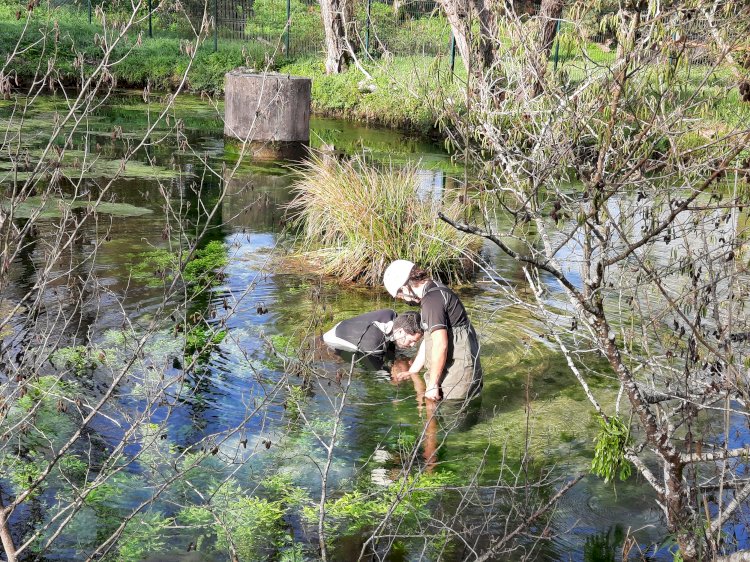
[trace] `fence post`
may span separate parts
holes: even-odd
[[[560,20],[557,20],[557,23],[555,25],[555,55],[554,62],[552,66],[552,71],[557,73],[557,62],[560,57]]]
[[[452,32],[451,36],[450,49],[450,71],[451,81],[454,73],[455,59],[455,55],[456,47],[455,36]]]
[[[214,0],[214,52],[218,52],[218,24],[219,26],[218,17],[218,0]]]
[[[291,0],[286,0],[286,31],[285,42],[286,56],[290,58],[290,41],[291,19]]]
[[[560,32],[560,20],[558,20],[556,24],[555,43],[554,59],[553,66],[553,71],[555,72],[557,71],[559,56],[559,48],[560,40],[559,36]]]
[[[148,32],[149,38],[153,38],[152,29],[152,0],[148,0]]]
[[[367,1],[366,25],[365,49],[365,52],[369,55],[370,36],[371,16],[371,0]]]

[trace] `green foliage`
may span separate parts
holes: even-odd
[[[85,373],[94,363],[87,346],[72,346],[58,349],[49,357],[54,366],[59,369],[70,369],[79,376]]]
[[[600,417],[600,430],[595,440],[595,451],[591,466],[591,472],[604,479],[606,483],[613,481],[616,475],[623,481],[631,475],[632,467],[630,463],[625,457],[626,448],[632,443],[632,437],[628,426],[618,416],[613,416],[607,421]]]
[[[57,466],[64,478],[80,485],[84,482],[89,468],[88,464],[84,460],[77,456],[69,453],[61,458]]]
[[[149,556],[164,550],[166,543],[164,531],[173,521],[156,512],[151,512],[139,515],[128,523],[118,543],[118,554],[116,559],[120,562],[140,562]]]
[[[279,502],[287,508],[299,507],[310,501],[307,491],[300,487],[295,485],[292,480],[288,475],[281,473],[277,473],[261,481],[261,484],[273,501]]]
[[[3,474],[10,478],[10,480],[16,490],[26,490],[31,483],[36,480],[48,465],[42,457],[32,453],[22,458],[12,455],[6,455],[0,464]],[[38,495],[39,489],[34,495]]]
[[[333,532],[355,533],[378,524],[389,511],[399,523],[399,529],[402,533],[411,525],[416,525],[420,519],[428,515],[426,509],[428,503],[439,498],[445,488],[457,482],[455,476],[449,472],[429,474],[425,473],[414,476],[408,476],[384,488],[357,490],[346,493],[338,498],[327,501],[325,507],[328,524]],[[310,524],[318,520],[318,506],[307,506],[303,508],[303,516]]]
[[[240,497],[229,502],[220,515],[225,526],[217,526],[217,538],[219,545],[228,548],[230,538],[236,547],[240,560],[251,561],[269,558],[282,536],[282,523],[283,511],[280,502],[274,502],[256,497]]]
[[[218,270],[226,266],[228,263],[227,245],[220,241],[211,241],[205,247],[197,249],[192,259],[185,264],[183,275],[184,279],[189,283],[202,283]]]
[[[0,52],[11,53],[18,41],[26,51],[14,58],[13,67],[23,82],[33,77],[40,59],[54,60],[60,81],[74,83],[80,78],[80,69],[76,67],[76,55],[83,54],[84,71],[90,71],[101,58],[101,50],[96,41],[97,34],[102,32],[99,22],[88,23],[86,11],[75,11],[64,7],[48,9],[44,3],[36,7],[31,15],[31,27],[24,29],[26,10],[21,10],[21,19],[16,21],[16,11],[20,4],[2,3],[0,7]],[[155,89],[168,90],[176,86],[187,69],[190,57],[180,44],[193,33],[187,29],[170,31],[157,30],[156,37],[147,39],[137,37],[141,28],[136,25],[114,50],[112,59],[119,61],[111,69],[120,86],[142,87],[149,83]],[[198,48],[194,62],[188,73],[187,88],[197,91],[217,92],[223,90],[224,72],[238,66],[250,66],[264,68],[266,49],[263,45],[256,46],[243,41],[235,41],[222,39],[219,53],[214,53],[211,41],[203,42]],[[107,25],[117,24],[118,15],[108,6]],[[40,41],[44,33],[50,36],[47,42]]]
[[[170,283],[182,268],[181,278],[185,283],[194,287],[195,291],[200,291],[206,287],[217,284],[221,278],[221,274],[217,271],[226,266],[228,262],[227,246],[222,241],[210,241],[205,247],[197,249],[189,260],[183,265],[178,254],[165,249],[158,249],[140,254],[132,267],[132,272],[134,277],[145,281],[153,286],[158,286],[164,283]]]
[[[116,485],[112,483],[104,483],[90,489],[87,494],[85,500],[85,504],[95,509],[97,509],[109,503],[119,496],[120,491]]]
[[[216,522],[216,520],[212,513],[206,508],[198,506],[191,506],[182,509],[179,513],[178,518],[180,523],[191,527],[194,531],[193,535],[195,538],[196,550],[202,550],[203,545],[210,534],[205,530],[212,531]]]
[[[200,505],[183,508],[177,516],[178,522],[199,531],[197,541],[200,545],[213,534],[216,538],[217,548],[228,551],[231,542],[241,561],[252,561],[266,559],[270,557],[277,559],[278,550],[289,546],[284,530],[283,517],[285,509],[294,509],[296,504],[287,500],[291,497],[299,494],[299,489],[292,485],[290,481],[281,477],[273,477],[263,482],[270,488],[274,488],[283,499],[271,500],[254,496],[248,496],[236,481],[222,482],[205,482],[208,497],[212,497],[210,505]],[[191,476],[191,482],[195,482]]]
[[[206,508],[198,506],[190,506],[180,510],[178,519],[183,524],[195,527],[203,527],[215,524],[215,519],[209,510]]]
[[[293,420],[299,419],[302,409],[308,400],[308,394],[302,386],[298,386],[290,385],[288,388],[288,395],[285,403],[287,415]]]
[[[300,60],[280,67],[281,72],[312,78],[312,105],[315,112],[410,130],[427,135],[434,135],[437,114],[431,104],[424,102],[433,98],[438,91],[445,97],[462,98],[458,80],[451,83],[447,60],[428,56],[409,56],[367,65],[367,69],[374,79],[375,92],[358,90],[362,75],[354,70],[334,75],[327,75],[322,61],[317,58]],[[404,84],[409,84],[409,94],[404,93]]]
[[[209,354],[211,351],[223,341],[227,334],[227,330],[214,330],[210,327],[204,324],[200,324],[191,328],[186,334],[185,351],[185,355],[191,355],[197,353],[202,356]]]
[[[304,545],[294,542],[289,546],[282,549],[277,555],[276,560],[279,562],[303,562],[310,559],[310,557],[306,555]]]
[[[455,220],[466,210],[465,205],[457,200],[450,202],[438,202],[419,194],[416,164],[410,164],[400,168],[383,169],[368,163],[360,156],[344,161],[331,161],[320,155],[311,156],[294,185],[296,197],[287,207],[293,218],[292,226],[299,232],[299,249],[309,260],[319,263],[322,272],[345,281],[358,281],[374,286],[380,285],[385,268],[393,260],[407,257],[434,274],[448,281],[465,280],[472,269],[464,257],[479,249],[478,239],[459,232],[438,218],[438,210]]]

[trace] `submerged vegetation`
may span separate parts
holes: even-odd
[[[452,282],[462,281],[472,272],[470,256],[480,248],[477,239],[457,231],[438,219],[438,210],[454,219],[466,212],[466,206],[457,194],[444,193],[441,201],[436,194],[420,192],[416,163],[397,168],[370,163],[363,155],[344,160],[329,158],[322,154],[314,154],[300,172],[294,187],[296,197],[288,206],[294,232],[298,234],[299,251],[308,259],[320,265],[321,272],[349,282],[360,282],[370,285],[379,285],[385,269],[391,261],[408,256],[435,275]]]
[[[218,284],[223,278],[223,274],[220,270],[228,264],[228,248],[222,241],[211,241],[203,247],[185,255],[181,252],[172,251],[165,249],[158,249],[143,253],[135,258],[132,270],[134,278],[146,281],[150,286],[159,286],[163,284],[170,284],[176,277],[180,278],[197,293],[208,287]]]

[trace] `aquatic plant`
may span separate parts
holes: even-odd
[[[98,213],[104,213],[120,217],[126,217],[139,216],[152,213],[150,209],[139,207],[129,204],[103,201],[98,203],[94,201],[82,200],[69,200],[58,198],[44,198],[36,195],[35,197],[29,197],[21,203],[13,206],[13,211],[16,218],[29,218],[37,215],[41,218],[59,218],[65,216],[76,210],[92,211]],[[8,204],[4,203],[0,206],[5,212],[9,210]]]
[[[228,249],[224,242],[213,240],[204,247],[197,249],[190,258],[183,264],[179,253],[165,249],[158,249],[142,253],[135,258],[132,270],[134,278],[146,281],[150,286],[158,286],[166,282],[171,282],[181,269],[181,277],[185,283],[193,286],[197,292],[208,286],[217,285],[223,277],[219,270],[228,264]]]
[[[186,507],[179,512],[177,518],[182,524],[205,529],[216,536],[216,547],[225,551],[234,551],[238,560],[260,560],[268,558],[271,554],[286,545],[284,539],[283,519],[284,511],[281,501],[273,501],[255,496],[248,496],[236,481],[232,480],[219,486],[214,492],[210,505]],[[203,534],[197,538],[199,545],[204,543],[207,536]]]
[[[227,330],[212,330],[210,326],[204,325],[196,325],[189,330],[186,334],[185,345],[185,355],[191,355],[197,352],[199,356],[204,356],[208,354],[223,341],[227,334]]]
[[[466,258],[479,248],[477,240],[453,229],[438,219],[438,210],[455,219],[467,209],[458,199],[440,202],[430,194],[420,194],[417,173],[418,165],[413,163],[400,167],[381,167],[368,163],[362,155],[345,161],[330,159],[321,154],[313,154],[298,175],[294,188],[296,196],[288,207],[300,254],[319,266],[323,273],[336,276],[344,281],[355,281],[379,286],[385,267],[395,259],[408,258],[447,281],[461,281],[472,271]]]
[[[455,475],[448,471],[439,473],[423,473],[416,475],[403,477],[385,488],[375,487],[369,482],[359,488],[327,501],[325,507],[329,531],[333,533],[355,533],[365,528],[377,525],[390,513],[394,520],[398,522],[400,532],[405,532],[407,527],[416,525],[421,516],[427,516],[425,509],[429,502],[436,499],[450,486],[456,483]],[[304,518],[311,523],[318,519],[318,507],[310,505],[303,508]]]
[[[70,346],[57,349],[50,357],[50,360],[55,367],[59,369],[69,369],[79,376],[85,373],[86,370],[96,365],[96,360],[86,346]]]
[[[230,538],[235,543],[239,557],[243,560],[258,560],[270,554],[281,535],[282,531],[281,525],[284,512],[278,502],[273,502],[260,498],[252,497],[241,497],[229,503],[222,515],[225,525],[218,528],[218,540],[219,544],[227,545]]]

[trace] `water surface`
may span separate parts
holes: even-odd
[[[183,208],[186,223],[204,221],[194,209],[217,201],[225,181],[229,187],[205,239],[226,242],[229,260],[222,280],[192,306],[214,326],[226,327],[226,338],[190,375],[175,385],[176,407],[155,409],[150,423],[168,420],[163,447],[179,451],[236,426],[240,429],[222,439],[216,456],[229,464],[214,467],[217,474],[229,472],[248,495],[269,475],[282,474],[317,498],[321,475],[312,467],[325,459],[311,429],[331,430],[334,416],[330,389],[322,378],[304,391],[305,423],[293,415],[281,359],[268,350],[271,343],[281,355],[295,356],[303,342],[316,338],[339,320],[376,308],[407,309],[379,288],[344,286],[283,258],[284,205],[292,199],[293,170],[289,162],[239,163],[235,146],[225,145],[219,108],[197,98],[179,102],[173,119],[181,119],[190,149],[181,151],[171,135],[138,154],[122,176],[110,183],[107,173],[151,119],[140,96],[123,93],[95,112],[87,133],[74,136],[73,150],[98,156],[102,164],[82,184],[93,193],[106,188],[109,199],[151,212],[133,216],[103,215],[70,250],[67,261],[53,265],[62,271],[73,264],[89,264],[103,292],[73,309],[67,345],[87,343],[126,352],[128,343],[122,339],[123,314],[134,327],[145,326],[162,302],[165,284],[132,277],[144,252],[169,246],[162,194],[166,189],[173,204]],[[540,327],[507,300],[501,284],[523,283],[517,264],[487,247],[483,255],[495,271],[458,290],[481,337],[485,385],[480,404],[454,428],[447,411],[430,431],[439,446],[434,459],[426,459],[423,446],[414,460],[414,471],[429,465],[433,472],[455,474],[464,484],[476,479],[483,487],[468,505],[457,494],[429,507],[437,517],[455,509],[454,527],[465,529],[466,545],[452,544],[434,558],[460,561],[502,533],[506,506],[493,487],[509,475],[500,464],[516,470],[523,466],[552,468],[552,475],[565,478],[589,469],[597,421],[563,360],[542,336]],[[406,462],[401,454],[424,433],[426,416],[412,384],[393,385],[382,366],[358,363],[353,368],[328,485],[333,497],[352,491],[364,479],[377,486],[392,481]],[[587,475],[562,501],[547,523],[546,538],[532,551],[538,559],[599,560],[617,558],[628,531],[657,558],[669,558],[663,549],[655,555],[652,545],[660,543],[666,534],[649,488],[634,477],[615,488]],[[420,193],[441,199],[460,187],[465,173],[438,145],[391,131],[364,127],[337,120],[312,119],[312,145],[329,144],[345,155],[361,151],[384,166],[419,161]],[[31,288],[44,261],[45,220],[33,242],[16,265],[15,282],[3,299],[11,303]],[[185,359],[168,326],[152,340],[146,358],[177,381]],[[78,539],[66,535],[47,554],[51,560],[75,556],[77,545],[94,539],[99,520],[77,523]],[[144,461],[118,500],[120,506],[134,505],[145,496],[140,486],[155,467]],[[420,559],[422,542],[403,539],[379,553],[389,560]],[[334,557],[346,561],[359,555],[364,534],[345,534],[334,545]],[[186,537],[173,530],[158,560],[195,560],[184,548]],[[318,356],[315,364],[334,379],[348,368],[350,356]],[[316,539],[299,520],[286,520],[290,533],[314,552]],[[612,403],[616,391],[612,379],[589,381],[603,403]],[[44,99],[32,118],[46,124],[61,100]],[[150,383],[144,374],[143,386],[123,393],[123,408],[135,407]],[[116,425],[103,420],[94,426],[104,441],[120,438]],[[18,345],[23,339],[24,322],[21,316],[8,339]],[[169,516],[178,508],[166,498],[154,506]],[[54,299],[76,297],[75,287],[61,286]],[[43,136],[24,139],[25,149],[39,150]],[[262,413],[253,413],[256,401],[264,401]],[[544,491],[550,497],[559,481]]]

